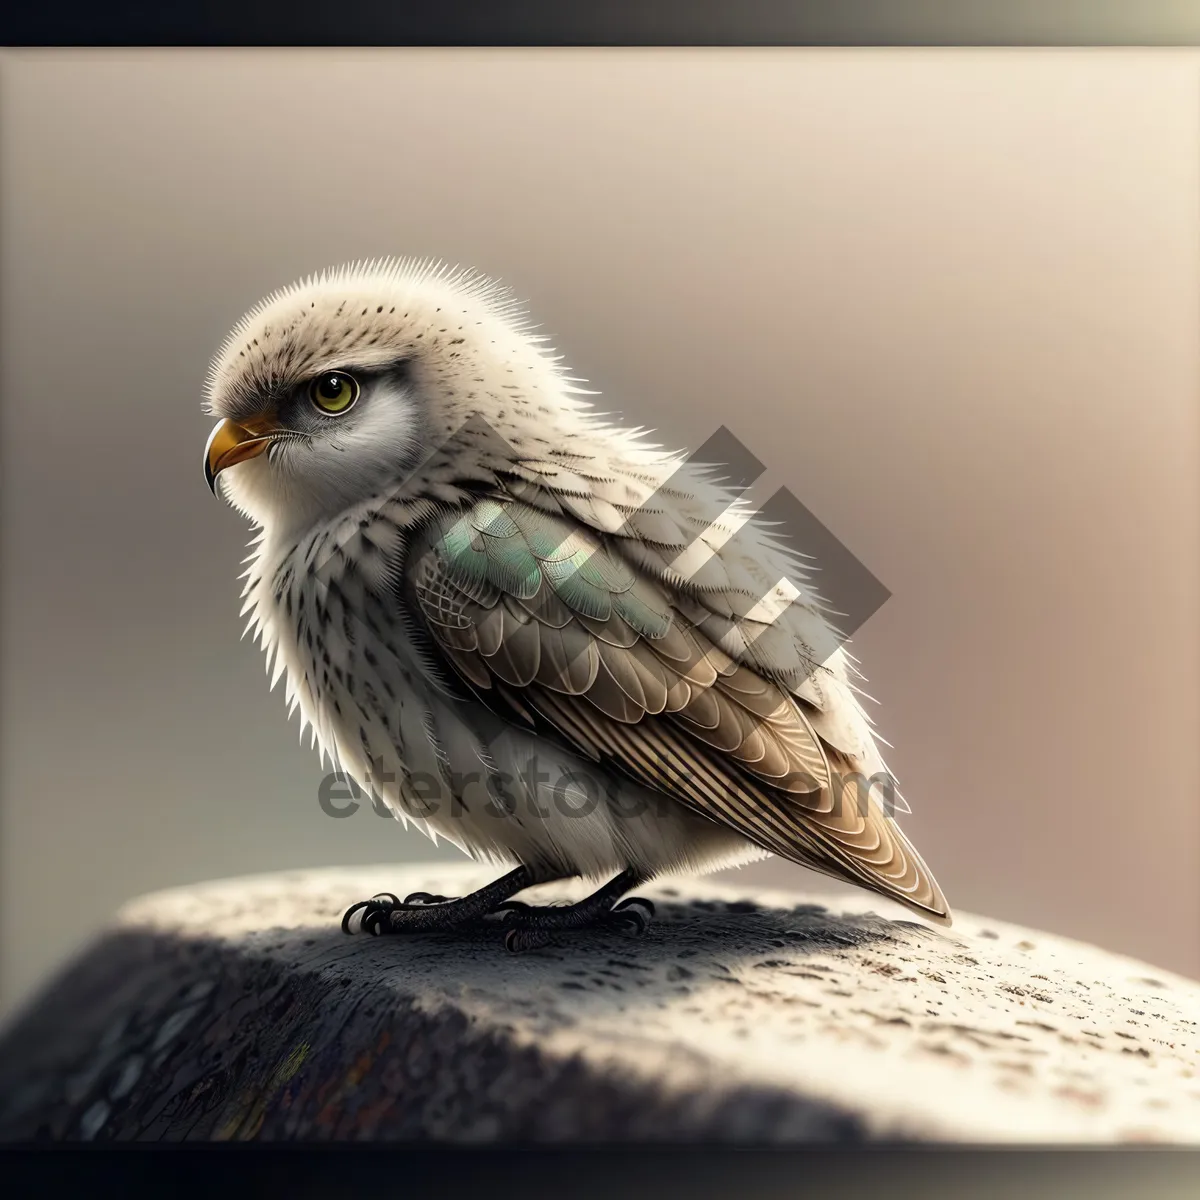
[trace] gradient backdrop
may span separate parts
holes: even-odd
[[[201,389],[209,356],[245,307],[303,273],[358,256],[429,253],[476,265],[511,282],[604,403],[692,448],[723,422],[769,465],[759,495],[785,483],[894,593],[853,642],[913,813],[905,822],[956,907],[1040,926],[1200,976],[1200,643],[1200,337],[1200,53],[1193,51],[418,50],[414,51],[7,52],[0,63],[3,392],[2,988],[7,1009],[134,893],[218,876],[326,864],[459,856],[364,809],[336,821],[316,803],[322,770],[240,630],[237,576],[248,529],[203,487]],[[739,873],[746,880],[828,891],[828,881],[774,861]]]

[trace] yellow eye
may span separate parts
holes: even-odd
[[[359,386],[354,377],[344,372],[329,372],[314,379],[310,388],[311,399],[317,408],[324,413],[338,416],[351,408],[359,396]]]

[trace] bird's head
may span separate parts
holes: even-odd
[[[219,478],[226,496],[236,507],[270,532],[285,533],[331,518],[395,485],[445,449],[466,423],[482,414],[498,414],[507,428],[499,443],[549,441],[544,417],[549,392],[562,405],[574,390],[506,290],[479,274],[406,259],[343,266],[270,295],[242,318],[215,357],[209,376],[206,409],[219,418],[204,452],[204,472],[215,493]]]

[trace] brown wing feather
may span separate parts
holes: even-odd
[[[411,566],[412,598],[449,664],[477,689],[499,689],[518,714],[533,710],[590,759],[609,759],[637,781],[738,832],[771,853],[893,898],[936,920],[949,920],[948,906],[932,874],[844,753],[818,735],[801,698],[719,650],[704,632],[689,622],[663,583],[638,577],[638,594],[670,619],[636,629],[637,620],[623,617],[601,592],[616,596],[629,565],[604,558],[603,544],[574,528],[570,537],[597,552],[576,612],[563,581],[584,586],[565,572],[562,554],[533,581],[504,558],[505,547],[485,538],[484,579],[467,578],[460,563],[448,565],[432,541]],[[521,535],[522,504],[504,505],[517,535]],[[531,534],[526,557],[544,567]],[[510,579],[520,580],[521,596],[504,587]]]

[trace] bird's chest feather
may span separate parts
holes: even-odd
[[[422,652],[396,582],[404,563],[404,538],[393,541],[393,554],[381,560],[361,545],[360,532],[374,545],[388,534],[368,528],[357,532],[321,530],[262,565],[252,593],[276,681],[283,674],[290,706],[300,712],[323,756],[397,816],[432,836],[445,838],[475,856],[486,860],[576,863],[602,873],[621,860],[605,811],[587,811],[581,819],[558,819],[564,772],[579,767],[574,758],[552,771],[526,734],[487,744],[473,720],[480,714],[450,691]],[[496,805],[494,752],[504,756],[503,791],[514,808]]]
[[[408,631],[396,584],[405,551],[405,535],[395,520],[378,512],[321,528],[272,555],[264,554],[251,597],[269,659],[273,657],[273,683],[283,674],[290,709],[298,709],[322,753],[364,786],[378,792],[388,803],[400,801],[411,782],[410,753],[427,741],[425,716],[431,684]]]

